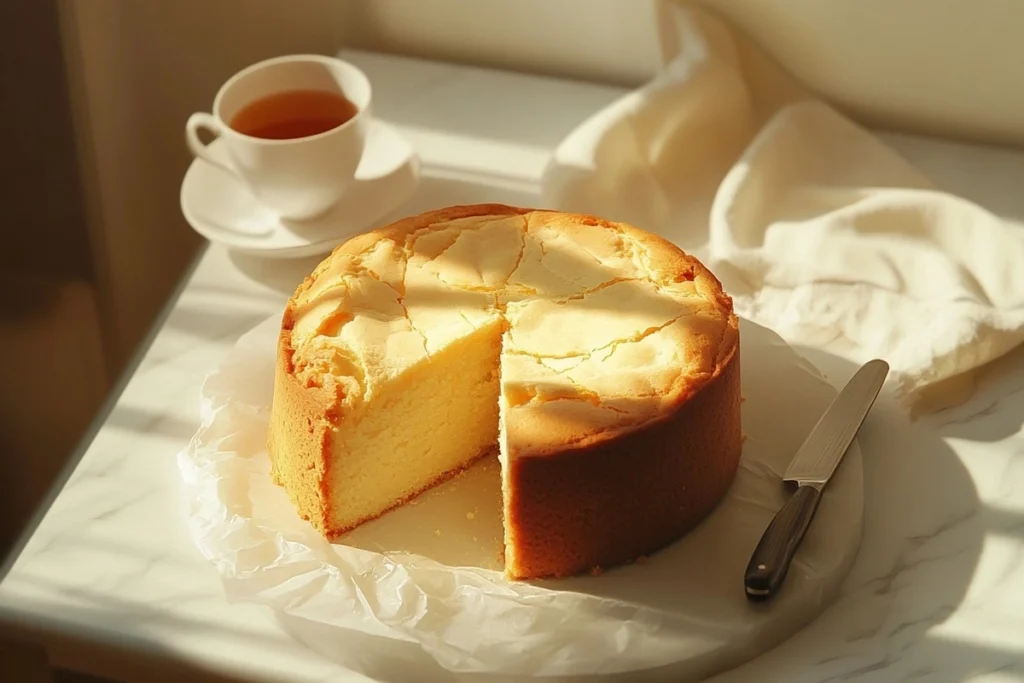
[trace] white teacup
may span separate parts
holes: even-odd
[[[247,186],[257,200],[285,219],[302,220],[316,217],[335,205],[351,186],[363,152],[370,118],[371,86],[365,74],[352,64],[336,58],[316,55],[290,55],[271,59],[253,64],[234,75],[221,87],[214,100],[212,113],[192,113],[186,124],[186,141],[193,154],[237,177]],[[287,91],[324,91],[341,95],[355,106],[356,113],[344,123],[318,134],[282,139],[271,139],[245,134],[232,128],[232,123],[243,108],[257,101]],[[199,129],[207,129],[220,137],[230,160],[227,164],[213,157],[198,137]]]

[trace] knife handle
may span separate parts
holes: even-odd
[[[814,486],[801,485],[775,516],[765,531],[753,553],[745,573],[744,581],[747,598],[752,601],[765,601],[772,597],[784,580],[792,559],[814,515],[822,493]]]

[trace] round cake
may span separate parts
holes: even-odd
[[[739,335],[731,300],[708,268],[666,240],[636,228],[585,215],[493,205],[455,206],[412,217],[352,238],[335,249],[298,288],[285,309],[279,341],[268,445],[274,480],[286,489],[299,514],[331,540],[420,494],[497,449],[502,472],[505,573],[510,579],[561,577],[633,561],[674,541],[705,517],[725,495],[735,475],[741,453]]]

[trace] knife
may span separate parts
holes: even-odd
[[[816,511],[824,487],[834,473],[872,406],[890,369],[885,361],[876,359],[868,362],[858,370],[826,410],[799,449],[786,470],[783,481],[797,484],[796,490],[771,521],[753,552],[744,575],[745,592],[749,601],[764,601],[772,598],[783,582],[792,559]]]

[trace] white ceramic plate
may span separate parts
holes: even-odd
[[[181,209],[187,221],[202,236],[236,251],[268,257],[296,258],[326,253],[347,237],[374,227],[375,223],[410,197],[418,184],[420,172],[419,158],[410,143],[392,126],[380,120],[374,120],[369,128],[365,152],[356,173],[356,181],[349,192],[336,206],[318,218],[301,222],[283,220],[256,200],[238,179],[202,160],[194,159],[183,179],[180,194]],[[222,141],[216,139],[208,148],[213,157],[226,160],[228,155]]]

